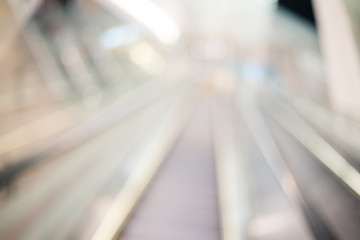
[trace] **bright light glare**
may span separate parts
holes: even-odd
[[[266,74],[266,69],[260,64],[256,62],[252,61],[248,61],[242,64],[241,69],[240,69],[243,80],[248,84],[252,86],[257,86],[262,84],[266,78],[267,72]]]
[[[107,49],[115,49],[121,46],[124,46],[135,42],[139,40],[141,35],[140,31],[137,26],[133,25],[123,25],[125,26],[113,27],[104,31],[100,38],[100,42],[103,47]]]
[[[111,5],[110,7],[117,7],[111,10],[116,10],[116,9],[124,11],[133,17],[142,24],[146,26],[149,30],[153,32],[160,41],[165,44],[171,44],[176,42],[180,36],[180,31],[178,26],[169,14],[168,14],[162,9],[158,6],[152,2],[148,0],[99,0]]]
[[[150,74],[154,75],[158,75],[159,74],[164,70],[165,66],[165,60],[152,46],[147,43],[143,42],[134,45],[129,51],[129,55],[131,60],[139,66],[145,71]]]

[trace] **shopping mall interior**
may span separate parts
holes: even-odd
[[[0,7],[0,240],[7,240],[244,240],[358,240],[360,236],[360,1],[354,0],[20,0],[2,0]]]

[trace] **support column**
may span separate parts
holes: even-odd
[[[326,71],[327,79],[328,93],[331,104],[334,110],[342,114],[360,119],[360,69],[359,50],[356,43],[355,35],[352,29],[350,17],[345,5],[344,0],[313,0],[313,3],[316,16],[320,39]]]

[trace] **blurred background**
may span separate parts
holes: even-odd
[[[93,0],[2,0],[0,7],[0,239],[71,239],[182,240],[219,239],[228,240],[251,239],[360,239],[360,28],[360,2],[355,0]]]

